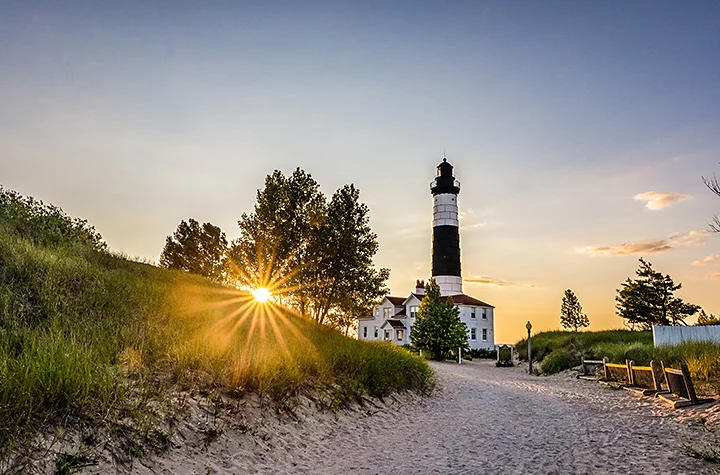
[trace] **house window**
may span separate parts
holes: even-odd
[[[482,319],[487,319],[487,311],[488,310],[484,309],[483,308]]]
[[[487,329],[482,329],[482,340],[485,341],[487,340]]]
[[[476,308],[472,307],[474,308],[471,308],[471,318],[474,319],[476,318]]]
[[[375,307],[374,310],[374,314],[375,316],[379,316],[380,314],[380,309],[379,307]]]
[[[418,307],[416,306],[411,306],[410,309],[410,314],[411,318],[415,318],[417,314]]]
[[[391,308],[383,308],[383,314],[384,318],[388,318],[391,317]]]
[[[363,327],[363,338],[367,338],[367,327],[365,327],[367,326]]]
[[[400,329],[399,328],[396,332],[397,340],[399,341],[403,340],[404,335],[404,331]]]
[[[378,326],[375,326],[374,329],[374,338],[377,339],[379,335],[379,333]]]
[[[385,330],[384,333],[384,339],[387,340],[391,338],[391,334],[390,330]]]
[[[476,328],[471,328],[470,331],[470,337],[472,341],[476,340]]]

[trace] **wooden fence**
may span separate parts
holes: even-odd
[[[645,396],[654,395],[669,403],[675,408],[715,401],[710,398],[697,398],[688,368],[685,364],[681,364],[679,369],[668,368],[662,361],[659,365],[652,360],[649,366],[636,366],[632,360],[626,360],[625,364],[609,363],[608,358],[603,358],[603,374],[605,380],[622,382],[624,388]]]

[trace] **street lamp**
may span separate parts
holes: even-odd
[[[528,321],[526,325],[527,333],[528,331],[527,344],[528,363],[529,367],[529,374],[532,374],[532,366],[531,345],[531,333],[532,325],[530,321]]]

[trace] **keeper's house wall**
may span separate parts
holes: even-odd
[[[707,341],[720,343],[720,325],[712,325],[708,326],[653,326],[653,338],[654,346],[669,345],[676,345],[688,341]]]
[[[494,318],[493,309],[488,307],[481,307],[459,306],[460,310],[459,318],[467,326],[468,332],[468,342],[471,349],[494,349]],[[472,329],[475,328],[475,340],[472,339]],[[483,330],[485,330],[487,339],[483,340]],[[475,309],[475,318],[472,317],[472,310]],[[485,312],[485,318],[483,318],[483,312]]]

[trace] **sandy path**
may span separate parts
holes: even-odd
[[[202,418],[197,414],[173,435],[173,448],[158,458],[135,462],[130,472],[140,474],[283,474],[557,474],[720,473],[720,466],[688,457],[681,453],[680,446],[693,436],[711,440],[715,437],[694,420],[716,407],[673,411],[659,402],[570,377],[536,377],[527,375],[521,368],[495,368],[491,361],[478,361],[468,364],[432,363],[438,378],[438,392],[431,398],[412,396],[388,399],[384,405],[343,412],[337,415],[326,412],[319,414],[309,405],[299,408],[297,420],[279,420],[249,403],[244,412],[248,417],[240,424],[222,420],[209,421],[220,427],[220,435],[208,445],[202,435]],[[111,465],[102,464],[82,473],[111,473]]]

